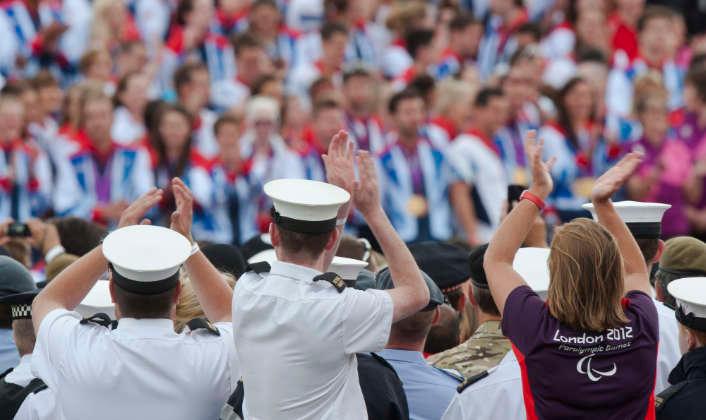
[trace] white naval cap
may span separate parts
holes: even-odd
[[[141,294],[152,294],[161,293],[175,286],[178,281],[177,274],[182,264],[187,260],[191,253],[191,244],[187,238],[175,231],[163,227],[147,225],[135,225],[122,228],[110,233],[103,241],[103,254],[111,264],[113,275],[113,280],[119,286],[130,292]]]
[[[613,203],[615,210],[628,227],[636,239],[658,239],[661,235],[661,223],[664,214],[672,205],[661,203],[650,203],[631,201],[622,201]],[[593,204],[589,203],[582,205],[584,209],[591,212],[593,218],[597,221],[597,216]]]
[[[706,332],[706,277],[690,277],[675,280],[669,283],[667,287],[668,292],[676,299],[677,303],[676,317],[679,322],[687,327],[697,330]]]
[[[75,309],[82,317],[87,318],[99,313],[106,313],[111,319],[115,319],[115,306],[112,300],[109,289],[109,281],[103,280],[98,280],[83,300]]]
[[[550,249],[546,248],[527,247],[518,249],[513,262],[513,269],[518,272],[531,289],[543,299],[547,299],[547,292],[549,287],[550,279],[548,264]]]
[[[273,219],[276,224],[284,229],[307,234],[320,234],[329,232],[335,228],[337,215],[339,208],[350,200],[350,194],[341,188],[327,183],[315,181],[298,179],[278,179],[267,183],[264,187],[265,194],[272,199],[274,208],[273,213]]]

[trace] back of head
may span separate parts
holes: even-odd
[[[92,222],[76,217],[68,217],[51,220],[58,230],[61,243],[68,254],[72,254],[80,257],[84,255],[100,244],[107,233],[106,229]]]
[[[551,247],[549,261],[550,281],[547,304],[551,314],[561,322],[576,330],[599,331],[618,326],[628,321],[620,304],[623,294],[624,282],[622,268],[622,259],[616,241],[607,230],[592,220],[580,218],[564,225],[556,231]]]
[[[435,354],[457,346],[460,342],[460,318],[457,312],[449,305],[440,305],[440,315],[438,323],[431,328],[428,334],[424,352],[431,354]]]

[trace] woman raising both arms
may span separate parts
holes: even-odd
[[[542,162],[542,141],[536,142],[534,132],[529,132],[526,144],[527,154],[532,167],[533,184],[502,224],[491,241],[483,262],[491,293],[503,317],[502,332],[510,339],[522,371],[524,401],[528,419],[551,418],[654,419],[654,389],[658,336],[657,313],[651,299],[647,270],[641,252],[631,234],[614,209],[610,198],[627,180],[641,162],[642,154],[630,153],[596,181],[591,196],[600,224],[587,219],[576,219],[558,228],[551,243],[549,260],[550,282],[546,305],[525,283],[512,266],[513,259],[553,187],[550,171],[554,160]]]

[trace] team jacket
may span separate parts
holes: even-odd
[[[32,140],[22,140],[18,139],[7,146],[0,148],[0,218],[5,219],[11,217],[19,221],[23,221],[33,217],[40,217],[46,214],[52,204],[52,174],[50,161],[38,144]]]

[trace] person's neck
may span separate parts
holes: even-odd
[[[501,15],[501,17],[503,21],[503,26],[507,26],[508,25],[518,18],[518,16],[521,12],[521,9],[517,7],[511,7],[507,12]]]
[[[133,109],[126,107],[126,109],[129,113],[132,118],[136,121],[142,121],[144,112],[144,108],[140,109]]]
[[[502,317],[494,315],[483,312],[479,310],[478,312],[477,310],[477,321],[479,326],[483,324],[484,323],[492,321],[501,321]]]
[[[416,134],[399,132],[398,135],[399,135],[398,140],[399,142],[402,146],[411,148],[415,146],[416,146],[418,139],[418,135]]]
[[[238,159],[222,159],[222,164],[224,169],[225,168],[227,172],[232,173],[238,173],[241,171],[242,167],[242,161]]]
[[[578,131],[587,126],[588,124],[589,119],[588,118],[580,117],[575,117],[571,119],[571,121],[574,131]]]
[[[385,348],[387,349],[398,350],[413,351],[422,353],[424,350],[426,339],[421,341],[411,341],[399,340],[394,337],[394,333],[392,333],[388,342]]]
[[[326,75],[334,74],[338,71],[340,66],[337,60],[332,59],[324,57],[323,57],[321,61],[323,73]]]
[[[180,160],[181,156],[181,150],[175,149],[166,149],[165,152],[166,157],[169,163],[174,164],[178,162]]]
[[[92,139],[93,141],[92,143],[97,151],[102,154],[106,153],[111,150],[112,144],[112,140],[108,137],[102,137],[104,138],[96,139]]]
[[[287,263],[301,266],[309,268],[316,270],[320,272],[325,272],[327,267],[324,266],[323,256],[316,260],[312,260],[309,256],[295,255],[288,255],[286,256],[282,256],[279,261]]]
[[[363,105],[351,105],[349,108],[348,113],[355,118],[360,119],[366,119],[369,117],[370,113],[367,106]]]

